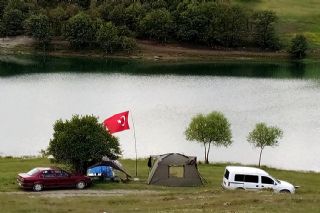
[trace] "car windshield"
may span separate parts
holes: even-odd
[[[26,173],[30,176],[32,176],[38,172],[39,172],[39,169],[35,168]]]

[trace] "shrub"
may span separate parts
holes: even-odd
[[[291,44],[290,47],[289,52],[292,58],[301,59],[305,58],[306,56],[306,51],[308,50],[308,46],[307,39],[302,35],[297,35],[291,40]]]

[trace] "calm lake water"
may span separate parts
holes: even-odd
[[[289,169],[320,171],[320,109],[320,63],[310,62],[305,64],[244,62],[221,62],[197,64],[177,64],[144,63],[135,61],[68,58],[50,58],[18,56],[20,57],[11,57],[0,57],[0,155],[34,155],[47,147],[53,132],[53,123],[58,119],[70,119],[73,114],[92,114],[98,116],[101,121],[115,113],[130,110],[134,120],[136,132],[138,156],[143,157],[170,152],[180,152],[189,155],[194,155],[203,160],[203,147],[199,144],[185,140],[184,131],[193,116],[199,113],[208,113],[215,110],[223,112],[232,124],[233,144],[229,148],[213,147],[210,156],[210,162],[238,162],[246,164],[257,164],[259,151],[248,144],[246,138],[257,122],[263,122],[283,128],[284,136],[279,146],[265,149],[262,158],[262,164],[270,166]],[[114,134],[119,138],[124,158],[135,158],[133,129]]]

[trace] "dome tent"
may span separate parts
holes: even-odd
[[[155,161],[150,172],[147,182],[149,184],[159,185],[166,186],[198,186],[203,184],[200,173],[197,168],[197,161],[196,157],[183,155],[178,153],[170,153],[161,155],[155,157]],[[151,156],[148,165],[151,166]]]

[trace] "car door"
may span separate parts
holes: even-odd
[[[260,189],[259,178],[259,176],[257,175],[244,175],[244,188],[247,189],[252,190],[256,190]]]
[[[70,174],[62,170],[55,170],[56,177],[57,181],[57,185],[60,187],[65,187],[69,186],[74,185],[73,182],[74,182],[73,179],[72,179]]]
[[[270,189],[274,189],[275,185],[275,183],[273,179],[267,176],[261,176],[261,188]]]
[[[56,187],[56,177],[54,171],[55,170],[44,170],[42,173],[41,178],[42,176],[42,184],[45,186],[43,187],[49,188]]]

